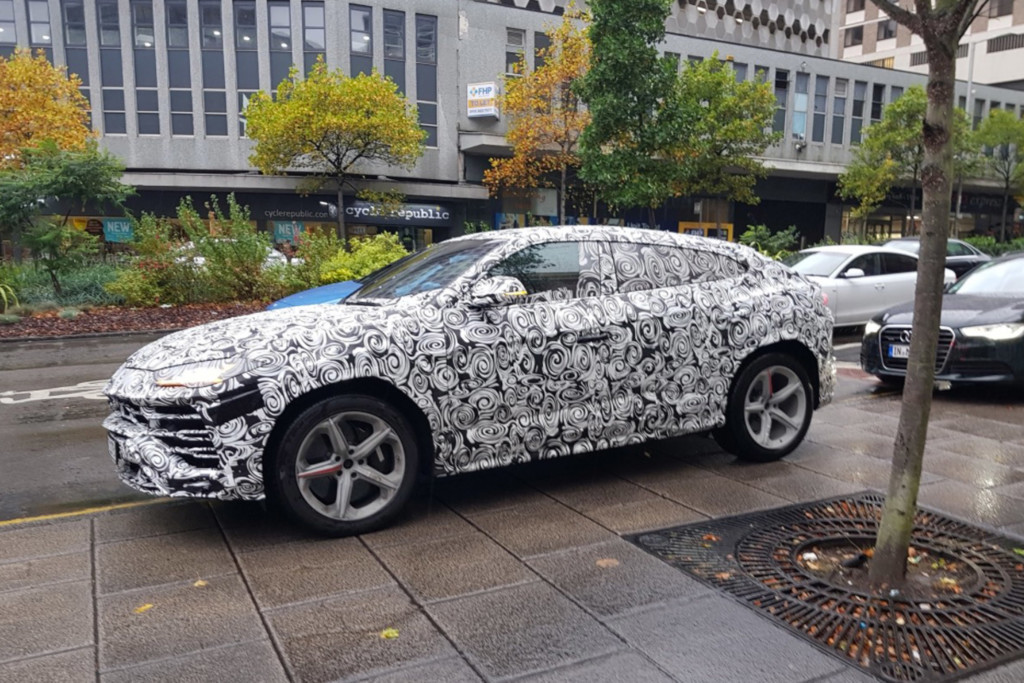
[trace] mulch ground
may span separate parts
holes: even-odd
[[[98,307],[83,311],[74,319],[61,318],[56,311],[25,317],[16,323],[0,325],[0,339],[69,336],[94,334],[170,330],[188,327],[226,318],[247,314],[265,309],[266,303],[203,304],[158,308]]]

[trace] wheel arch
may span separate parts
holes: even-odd
[[[731,396],[737,380],[748,365],[761,356],[772,353],[783,353],[796,359],[807,373],[812,389],[813,405],[816,410],[820,403],[820,376],[817,358],[806,345],[796,340],[782,340],[759,348],[745,357],[734,374],[730,384],[729,395]]]
[[[265,445],[263,457],[263,474],[271,470],[281,440],[288,427],[300,413],[321,400],[345,393],[354,393],[370,395],[387,402],[408,418],[420,451],[420,464],[421,474],[430,474],[433,470],[435,451],[432,433],[426,415],[410,397],[392,384],[382,379],[372,377],[351,379],[317,388],[292,400],[277,418]]]

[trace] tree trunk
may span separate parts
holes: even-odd
[[[917,232],[915,223],[916,209],[916,193],[918,185],[918,175],[915,170],[914,178],[912,183],[910,201],[910,235],[915,235]]]
[[[344,249],[348,249],[347,233],[346,228],[345,215],[343,203],[343,187],[340,182],[337,191],[337,237],[341,242]]]
[[[561,168],[560,177],[559,196],[558,225],[565,225],[566,186],[567,180],[567,169],[564,163]]]
[[[49,270],[48,273],[50,277],[53,288],[56,296],[59,300],[63,293],[61,284],[55,270]]]
[[[907,555],[913,527],[934,381],[935,361],[941,311],[944,269],[951,203],[952,147],[949,143],[952,127],[955,55],[958,36],[935,38],[929,46],[928,104],[923,129],[925,151],[922,178],[923,197],[921,239],[909,359],[888,490],[870,569],[870,582],[877,589],[900,586],[905,578]]]
[[[1004,189],[1002,208],[1002,213],[1000,229],[1000,242],[1006,242],[1006,228],[1008,209],[1008,200],[1010,192],[1010,178],[1007,176]]]

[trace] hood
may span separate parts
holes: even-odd
[[[941,320],[941,325],[955,328],[967,326],[1024,321],[1024,298],[950,294],[945,294],[943,298]],[[911,324],[913,317],[913,301],[890,308],[883,313],[880,320],[882,324]]]
[[[239,355],[264,360],[283,359],[286,352],[296,348],[318,348],[334,342],[354,346],[363,340],[363,331],[370,327],[388,327],[398,305],[362,306],[341,304],[336,306],[302,306],[262,312],[209,323],[170,334],[136,351],[126,360],[125,367],[152,371],[187,363],[225,359]]]

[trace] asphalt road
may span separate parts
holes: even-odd
[[[0,520],[72,511],[79,509],[148,498],[119,483],[108,456],[105,433],[100,424],[108,409],[101,393],[106,380],[133,351],[161,335],[132,335],[83,339],[0,343]],[[843,334],[836,338],[836,351],[840,366],[840,379],[836,397],[837,402],[879,390],[877,383],[856,369],[858,335]]]

